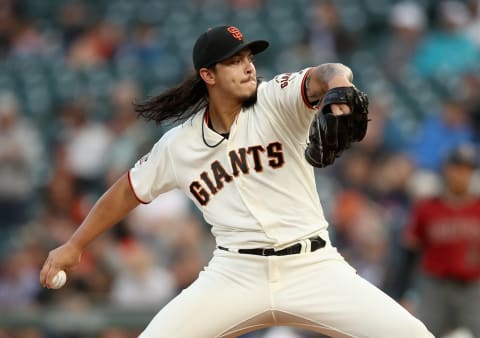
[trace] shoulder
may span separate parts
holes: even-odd
[[[299,71],[293,72],[288,72],[282,73],[275,75],[271,81],[276,86],[281,89],[286,88],[292,83],[297,82],[303,82],[307,77],[312,67],[308,67]]]
[[[260,98],[263,95],[268,95],[277,93],[280,94],[286,92],[296,92],[304,87],[304,83],[308,77],[308,75],[313,68],[306,68],[299,71],[293,72],[289,72],[281,73],[276,75],[271,79],[267,81],[262,81],[258,87],[258,92]]]

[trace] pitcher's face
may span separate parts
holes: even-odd
[[[245,49],[237,54],[221,62],[216,64],[215,69],[216,87],[227,96],[235,98],[242,102],[248,101],[252,99],[252,97],[256,97],[257,87],[256,70],[253,61],[253,55],[249,49]]]

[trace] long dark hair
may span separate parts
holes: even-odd
[[[208,96],[207,88],[203,80],[197,73],[190,76],[178,85],[165,91],[158,95],[150,98],[144,102],[138,103],[134,103],[134,107],[139,117],[143,117],[149,121],[154,121],[158,124],[167,121],[172,123],[186,120],[200,110],[208,105]]]

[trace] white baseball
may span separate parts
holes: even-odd
[[[57,272],[57,273],[53,278],[50,284],[50,288],[53,289],[58,289],[62,287],[66,282],[67,278],[65,271],[61,270]]]

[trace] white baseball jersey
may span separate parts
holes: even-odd
[[[315,111],[304,98],[304,82],[308,69],[297,73],[279,75],[271,81],[259,85],[257,102],[253,107],[241,110],[233,124],[228,140],[207,127],[204,110],[168,132],[156,143],[149,155],[141,159],[129,172],[131,186],[138,199],[148,203],[161,193],[177,187],[182,189],[202,211],[206,221],[210,223],[218,244],[231,249],[266,247],[281,248],[297,241],[306,249],[302,253],[282,256],[264,256],[238,253],[217,249],[209,263],[194,282],[160,310],[141,334],[140,338],[212,338],[228,338],[273,325],[297,326],[335,337],[393,337],[432,338],[426,327],[392,299],[357,275],[330,243],[326,232],[327,224],[324,218],[315,185],[313,169],[304,158],[305,142],[308,130]],[[318,234],[325,239],[325,247],[309,252],[307,238]],[[229,311],[225,311],[225,304],[229,304]]]
[[[219,245],[231,248],[283,247],[301,239],[326,231],[327,225],[316,190],[313,168],[303,159],[308,130],[316,110],[307,102],[304,90],[304,82],[309,69],[298,72],[278,75],[273,80],[261,83],[258,88],[258,102],[251,107],[242,109],[231,127],[229,138],[222,141],[223,137],[208,127],[203,109],[182,124],[171,129],[155,144],[150,153],[139,160],[129,172],[129,179],[133,191],[141,202],[148,203],[161,193],[176,188],[182,189],[201,210],[206,221],[212,225],[212,231]],[[202,136],[210,146],[205,145]]]

